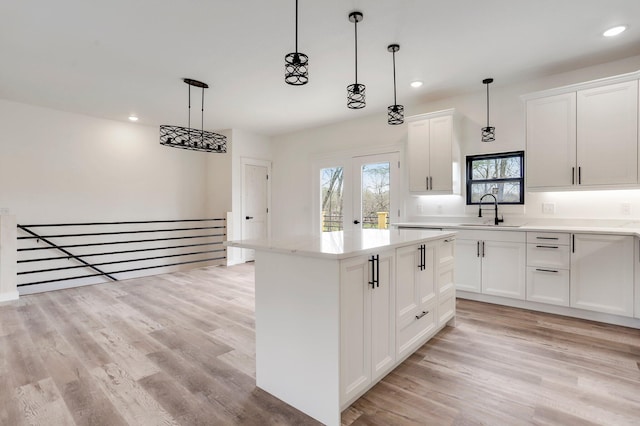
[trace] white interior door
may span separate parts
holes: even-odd
[[[242,169],[242,193],[242,239],[264,239],[268,238],[269,232],[269,180],[270,167],[268,162],[258,161],[244,161]],[[243,261],[249,261],[254,259],[254,254],[253,250],[244,250],[243,255]]]
[[[390,223],[397,222],[400,216],[398,199],[399,177],[399,157],[398,152],[372,155],[353,158],[352,162],[353,174],[353,203],[352,218],[345,218],[345,229],[387,229]]]

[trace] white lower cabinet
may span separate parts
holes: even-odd
[[[376,380],[394,367],[396,350],[395,343],[395,252],[391,249],[372,256],[364,256],[341,261],[341,302],[340,306],[341,314],[341,402],[346,401],[358,396]]]
[[[455,314],[454,262],[455,252],[455,240],[451,238],[442,240],[400,248],[396,250],[397,265],[396,296],[397,354],[398,359],[406,357],[422,344],[442,325],[451,319]]]
[[[524,300],[526,289],[526,253],[525,236],[523,232],[503,231],[464,231],[459,231],[456,241],[455,273],[456,277],[455,288],[459,290]]]
[[[527,232],[527,280],[526,299],[530,301],[565,306],[570,306],[570,274],[569,270],[570,264],[570,233],[551,233]]]
[[[412,353],[455,315],[454,266],[455,238],[444,239],[422,242],[381,252],[372,256],[361,256],[340,261],[340,403],[342,407],[354,400],[386,374],[402,360]]]
[[[634,237],[626,236],[595,234],[573,234],[571,264],[570,307],[630,317],[634,316]]]

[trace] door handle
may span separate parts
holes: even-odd
[[[357,219],[356,218],[353,222],[353,224],[360,224],[360,221]]]
[[[255,218],[252,216],[246,216],[245,219],[248,220]]]

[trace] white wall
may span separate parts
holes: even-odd
[[[362,118],[273,138],[274,166],[278,171],[273,183],[274,219],[274,235],[293,235],[309,232],[312,228],[312,165],[315,158],[348,149],[365,151],[379,146],[399,145],[404,148],[406,141],[406,126],[387,126],[385,111]],[[492,143],[480,143],[480,128],[486,124],[486,88],[480,83],[486,75],[478,75],[478,92],[406,107],[407,116],[455,107],[462,117],[461,144],[462,155],[521,150],[525,149],[524,105],[520,98],[522,94],[640,70],[640,55],[618,61],[510,85],[502,84],[498,81],[491,85],[491,124],[496,127],[496,141]],[[594,218],[640,218],[640,190],[621,191],[592,191],[576,193],[525,193],[525,206],[503,206],[505,214],[523,217],[542,217],[542,202],[555,202],[556,214],[543,217],[556,218],[589,217]],[[411,196],[406,191],[403,195],[404,219],[415,220],[422,216],[439,215],[454,216],[475,214],[478,208],[467,208],[463,196]],[[632,215],[622,215],[621,203],[632,203]],[[345,108],[345,117],[350,112]]]
[[[0,99],[0,213],[10,213],[16,216],[18,224],[162,220],[202,218],[212,214],[222,218],[231,208],[231,154],[204,153],[160,146],[158,127],[107,120],[12,102]],[[163,268],[139,272],[132,275],[147,275],[165,272]],[[166,263],[177,262],[181,258],[169,258]],[[206,264],[184,265],[185,269]],[[138,265],[124,264],[130,269]],[[133,276],[125,274],[118,278]],[[156,252],[148,256],[163,254]]]

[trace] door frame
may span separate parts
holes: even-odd
[[[240,209],[240,216],[237,217],[240,221],[240,239],[244,239],[246,233],[244,216],[245,218],[245,195],[247,187],[245,180],[245,170],[246,166],[252,166],[267,167],[267,209],[268,209],[266,222],[267,230],[267,238],[271,238],[271,214],[272,210],[271,203],[272,162],[269,160],[258,159],[249,157],[240,157],[241,169],[241,186]],[[253,250],[242,249],[241,258],[241,262],[246,262],[254,259]]]
[[[312,213],[312,218],[309,231],[313,234],[320,232],[320,226],[321,222],[320,213],[321,196],[320,187],[320,169],[330,167],[343,167],[344,177],[346,183],[348,178],[352,183],[352,160],[356,157],[361,157],[373,155],[397,153],[400,166],[398,173],[398,207],[401,213],[399,220],[402,216],[403,208],[402,196],[401,194],[404,177],[403,167],[404,149],[402,145],[387,145],[378,147],[363,149],[362,148],[345,150],[317,156],[312,160],[312,175],[310,193],[312,198],[311,203]],[[351,218],[352,214],[352,185],[345,185],[343,192],[345,200],[349,197],[349,201],[343,207],[344,218],[348,212]]]

